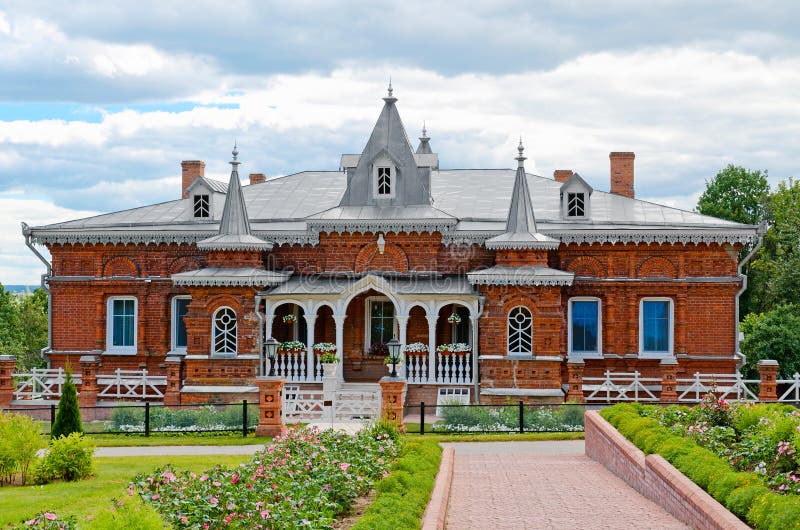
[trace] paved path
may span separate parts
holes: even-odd
[[[682,529],[686,527],[653,502],[642,496],[605,468],[585,455],[583,441],[562,441],[558,442],[502,442],[442,444],[455,447],[455,465],[446,528],[450,530],[565,529]]]

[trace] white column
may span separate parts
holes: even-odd
[[[335,323],[336,338],[337,356],[339,357],[340,361],[337,368],[338,376],[340,382],[344,382],[343,373],[344,354],[343,349],[344,323],[347,315],[338,315],[334,314],[333,316]]]
[[[398,322],[398,331],[399,335],[398,339],[401,345],[400,349],[401,355],[401,359],[405,359],[404,350],[407,339],[407,327],[409,316],[407,315],[397,315],[396,318]],[[402,371],[399,375],[404,378],[406,374],[405,363],[401,363],[401,369]]]
[[[317,318],[317,314],[311,315],[304,313],[304,317],[307,325],[307,332],[306,343],[307,347],[306,368],[306,381],[312,382],[315,378],[316,367],[315,356],[313,350],[313,345],[315,341],[315,323]]]
[[[432,315],[427,313],[426,317],[428,322],[428,346],[429,350],[428,361],[428,382],[432,383],[436,381],[436,329],[438,318],[438,313]]]

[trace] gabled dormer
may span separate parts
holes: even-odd
[[[224,183],[202,176],[198,176],[185,190],[186,197],[191,201],[191,208],[192,218],[197,219],[212,219],[214,216],[214,205],[217,199],[224,201],[224,196],[227,192],[229,186]]]
[[[579,174],[575,173],[560,187],[561,207],[562,218],[569,220],[589,220],[591,217],[591,196],[593,189]]]
[[[347,188],[338,206],[396,206],[431,205],[430,181],[431,167],[423,167],[418,164],[395,104],[397,100],[392,94],[392,89],[390,84],[388,96],[384,98],[384,106],[362,154],[358,157],[348,155],[342,156],[342,167],[347,173]]]

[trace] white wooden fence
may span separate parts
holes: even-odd
[[[63,386],[66,380],[66,373],[63,368],[53,369],[43,369],[33,368],[29,373],[15,373],[14,377],[16,381],[16,388],[13,392],[13,398],[16,400],[58,400],[62,393]],[[81,374],[72,374],[73,382],[78,386],[81,382]]]
[[[126,370],[116,369],[112,374],[97,374],[98,397],[110,400],[133,399],[143,400],[150,399],[163,399],[163,392],[166,386],[166,377],[149,374],[147,370]],[[61,397],[64,383],[66,379],[66,373],[62,367],[57,369],[34,369],[28,373],[15,373],[16,387],[13,393],[14,400],[42,400],[46,401],[57,400]],[[82,374],[73,374],[73,382],[78,386],[82,385]]]

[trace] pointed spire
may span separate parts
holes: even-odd
[[[521,137],[517,149],[519,155],[515,158],[518,162],[508,215],[505,233],[487,240],[486,247],[491,248],[519,249],[524,248],[557,248],[559,242],[538,232],[524,163],[526,159],[523,155],[524,148]]]
[[[220,221],[218,235],[199,242],[198,248],[213,250],[268,249],[272,248],[272,244],[251,235],[250,225],[243,193],[238,173],[238,166],[242,163],[237,160],[239,152],[236,142],[232,151],[233,159],[230,163],[232,168],[222,216]]]
[[[391,80],[391,76],[389,79],[388,92],[387,90],[388,94],[387,97],[381,98],[388,104],[392,104],[397,101],[397,98],[393,96],[393,89]]]
[[[432,150],[429,144],[430,139],[427,135],[427,130],[424,122],[422,130],[422,135],[423,136],[419,137],[420,142],[415,153],[420,154],[432,154]]]

